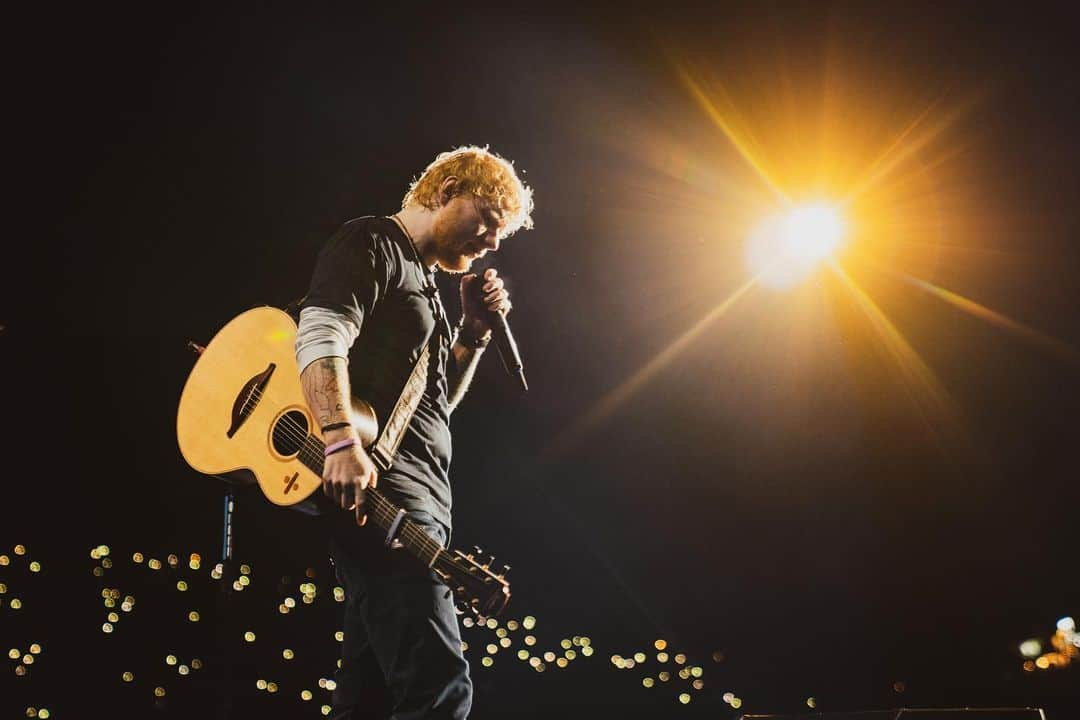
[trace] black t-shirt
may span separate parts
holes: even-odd
[[[323,307],[346,315],[359,325],[360,333],[349,354],[349,372],[352,394],[371,403],[381,424],[385,423],[408,379],[425,342],[431,342],[427,387],[403,437],[392,467],[379,477],[379,488],[408,511],[425,511],[450,529],[451,493],[448,474],[451,457],[451,443],[446,372],[452,333],[431,271],[422,264],[411,241],[392,218],[368,216],[350,220],[339,229],[320,252],[308,292],[301,307]]]

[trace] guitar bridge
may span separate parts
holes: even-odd
[[[261,398],[264,390],[276,368],[276,363],[270,363],[267,369],[248,380],[242,387],[233,405],[231,417],[231,424],[226,434],[231,439],[254,409]]]

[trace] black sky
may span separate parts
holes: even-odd
[[[258,304],[283,305],[304,292],[317,248],[342,221],[358,215],[393,212],[408,182],[437,153],[461,144],[485,144],[514,161],[536,193],[535,231],[510,239],[493,263],[512,284],[514,326],[533,391],[519,399],[492,357],[454,422],[455,545],[483,544],[514,565],[513,616],[532,613],[555,634],[589,634],[601,646],[594,664],[555,678],[480,671],[477,718],[529,712],[727,715],[718,685],[752,699],[755,712],[795,712],[811,694],[829,711],[919,705],[1044,705],[1064,719],[1077,705],[1078,669],[1025,675],[1015,645],[1080,612],[1076,551],[1080,279],[1077,53],[1065,10],[1051,5],[752,4],[736,8],[715,4],[612,9],[366,7],[107,7],[34,13],[9,26],[9,146],[17,223],[7,241],[0,349],[10,465],[0,542],[29,544],[58,567],[48,583],[84,582],[90,546],[214,554],[221,487],[187,469],[175,445],[175,408],[191,359],[184,342],[207,339],[234,314]],[[642,131],[687,144],[712,136],[691,165],[719,167],[715,198],[755,178],[679,85],[659,48],[673,46],[700,66],[731,74],[755,43],[770,67],[781,50],[793,68],[811,66],[838,46],[872,79],[871,105],[894,91],[927,88],[954,100],[980,98],[947,135],[980,170],[976,181],[939,188],[985,211],[972,251],[941,254],[932,280],[1074,347],[1071,361],[886,278],[872,286],[880,305],[956,400],[976,453],[960,458],[935,446],[859,312],[827,281],[810,315],[822,324],[800,327],[784,294],[760,293],[712,325],[624,405],[560,455],[549,454],[555,437],[744,282],[740,245],[702,226],[700,203],[641,158]],[[660,636],[704,662],[718,648],[727,656],[701,700],[684,709],[613,670],[608,655],[646,648]],[[252,496],[238,521],[238,554],[266,567],[325,565],[325,553],[302,519],[265,508]],[[764,327],[777,317],[813,342],[797,373]],[[74,636],[99,643],[92,592],[72,621]],[[453,279],[441,285],[456,316]],[[74,664],[83,650],[59,655]]]

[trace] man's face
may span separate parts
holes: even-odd
[[[468,192],[452,198],[436,210],[432,228],[438,266],[446,272],[463,273],[469,269],[473,261],[490,251],[497,251],[500,243],[499,234],[501,227],[501,219],[498,213],[481,200]]]

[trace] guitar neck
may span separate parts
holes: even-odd
[[[434,567],[445,552],[442,546],[418,525],[406,516],[397,521],[401,510],[378,490],[370,489],[365,491],[368,519],[384,532],[389,541],[397,541],[412,555],[429,567]]]
[[[399,517],[401,509],[388,499],[378,489],[369,489],[365,491],[368,520],[372,522],[386,534],[389,542],[396,541],[402,545],[405,550],[429,567],[437,567],[440,561],[445,558],[445,552],[442,546],[419,526],[407,517]],[[323,476],[325,444],[318,438],[312,435],[307,438],[298,456],[302,463],[319,477]]]

